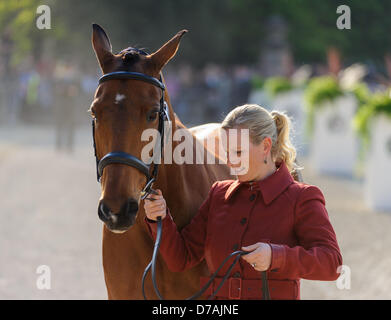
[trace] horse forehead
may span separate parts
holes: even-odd
[[[115,104],[124,103],[131,104],[135,103],[148,104],[148,105],[156,103],[160,100],[161,92],[159,89],[150,84],[137,80],[111,80],[101,84],[96,93],[94,100],[94,104],[106,104],[111,103]]]

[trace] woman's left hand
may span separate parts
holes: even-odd
[[[250,264],[255,270],[260,271],[265,271],[270,267],[271,261],[271,248],[267,243],[263,243],[259,242],[257,243],[246,247],[242,247],[243,252],[244,251],[251,251],[251,253],[242,256],[242,258]]]

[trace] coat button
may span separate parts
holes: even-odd
[[[237,251],[239,247],[239,245],[238,244],[234,244],[232,247],[233,252],[234,251]]]
[[[256,195],[254,194],[252,194],[249,199],[251,201],[253,201],[255,199]]]
[[[247,218],[242,218],[240,222],[241,225],[245,225],[247,221]]]

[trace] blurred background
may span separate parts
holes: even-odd
[[[386,0],[366,1],[259,0],[195,1],[186,0],[76,1],[0,0],[0,200],[3,218],[0,227],[0,299],[106,299],[101,257],[101,224],[95,211],[101,190],[96,182],[90,123],[89,108],[101,74],[91,44],[92,23],[99,23],[108,33],[115,53],[130,46],[153,52],[180,30],[189,29],[175,57],[163,71],[174,111],[187,127],[213,122],[221,122],[233,107],[246,103],[256,103],[270,110],[285,111],[292,119],[292,140],[297,150],[305,182],[319,186],[326,198],[326,206],[340,245],[344,261],[341,279],[335,282],[302,281],[302,299],[391,299],[391,293],[391,233],[391,101],[389,90],[391,83],[391,21],[389,17],[391,2]],[[49,266],[51,274],[50,290],[39,289],[40,266]],[[43,11],[37,12],[39,5],[49,6],[50,20],[42,20]],[[50,25],[50,29],[39,29],[37,20]]]

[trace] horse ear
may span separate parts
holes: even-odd
[[[112,51],[112,47],[109,39],[106,33],[102,27],[97,24],[93,24],[92,27],[93,27],[92,40],[92,45],[99,63],[102,70],[103,72],[104,66],[104,65],[111,61],[113,57]]]
[[[180,41],[183,35],[188,32],[187,30],[183,30],[179,32],[172,38],[172,39],[167,42],[158,50],[149,56],[150,59],[158,72],[173,58],[176,53],[179,46]]]

